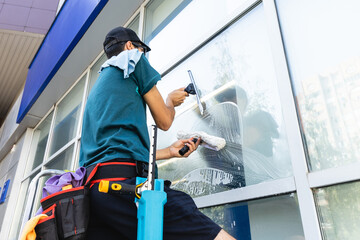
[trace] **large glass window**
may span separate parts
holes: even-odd
[[[81,106],[82,102],[85,83],[86,75],[84,76],[58,105],[56,114],[55,125],[53,135],[51,142],[50,156],[66,144],[76,136],[77,129],[80,117],[81,111]]]
[[[127,27],[131,29],[141,38],[141,36],[139,36],[139,31],[140,21],[140,17],[138,14]]]
[[[291,194],[282,196],[240,203],[229,204],[202,209],[202,212],[213,220],[233,236],[237,239],[246,240],[277,240],[281,239],[286,240],[305,240],[301,220],[296,194]]]
[[[166,64],[178,57],[183,55],[186,50],[197,44],[213,31],[217,30],[218,24],[223,22],[240,6],[246,1],[242,0],[224,0],[220,2],[216,0],[174,0],[170,1],[160,0],[154,0],[146,7],[145,28],[145,40],[153,50],[149,54],[149,60],[155,69],[162,70]]]
[[[99,59],[97,61],[92,67],[90,71],[90,76],[89,89],[91,89],[95,83],[99,75],[99,72],[102,65],[107,59],[107,58],[104,52]]]
[[[359,181],[354,183],[351,183],[316,189],[315,191],[315,200],[318,208],[320,224],[324,239],[340,239],[355,240],[359,239],[360,233],[359,225],[360,219],[360,185]]]
[[[309,163],[311,170],[318,170],[345,165],[360,161],[360,49],[359,45],[360,39],[360,33],[352,27],[356,23],[360,22],[360,2],[355,0],[343,1],[330,1],[322,0],[316,1],[306,0],[302,1],[290,0],[276,0],[288,60],[299,109],[309,157]]]
[[[53,116],[53,112],[51,112],[39,125],[34,131],[33,134],[31,145],[29,157],[27,163],[26,173],[29,173],[43,162],[44,158],[45,150],[46,147],[49,134],[51,123]]]
[[[48,169],[69,170],[72,170],[72,162],[74,154],[74,145],[72,145],[64,151],[44,166]]]
[[[197,131],[203,131],[211,135],[221,137],[226,140],[226,147],[218,152],[202,147],[186,159],[176,159],[166,160],[158,164],[160,178],[173,180],[174,188],[185,191],[194,197],[246,186],[293,175],[288,148],[286,132],[277,87],[277,82],[273,66],[273,61],[267,35],[263,6],[259,5],[243,17],[164,77],[158,84],[160,91],[164,96],[174,89],[187,86],[190,82],[187,70],[191,70],[202,96],[202,101],[205,108],[204,116],[200,114],[194,96],[189,97],[184,104],[177,109],[177,116],[171,128],[166,132],[159,132],[158,144],[159,148],[168,146],[171,142],[175,141],[178,131],[184,131],[190,133]]]

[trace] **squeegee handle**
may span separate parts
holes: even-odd
[[[189,151],[189,148],[186,144],[184,147],[179,150],[179,154],[182,156]],[[192,141],[192,142],[196,143],[198,139],[197,138],[193,138]]]

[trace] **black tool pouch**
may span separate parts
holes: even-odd
[[[55,193],[41,200],[41,206],[46,210],[42,213],[48,214],[49,218],[45,218],[44,221],[36,226],[35,231],[37,235],[36,239],[53,240],[57,239],[62,240],[79,240],[86,239],[86,232],[89,220],[90,207],[89,196],[89,189],[84,186],[67,190],[66,190]],[[56,234],[50,234],[49,232],[54,233]],[[53,209],[50,212],[49,209]]]
[[[58,192],[50,195],[42,199],[41,202],[42,208],[44,209],[43,213],[49,216],[48,217],[39,221],[39,222],[35,228],[36,236],[36,240],[42,239],[43,240],[81,240],[86,239],[87,228],[88,226],[90,214],[90,200],[89,196],[90,188],[90,182],[91,178],[88,178],[84,186],[82,186]],[[96,167],[93,171],[97,171]],[[91,174],[92,177],[95,174]]]
[[[55,210],[56,204],[55,204],[44,211],[43,212],[43,213],[48,215],[49,216],[39,221],[35,228],[36,236],[36,240],[41,239],[51,239],[58,240],[57,225],[55,215]]]

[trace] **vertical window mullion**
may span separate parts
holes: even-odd
[[[90,65],[86,71],[86,77],[83,95],[82,102],[82,104],[80,112],[80,118],[78,123],[76,136],[76,140],[74,144],[74,152],[72,160],[71,167],[74,171],[77,165],[76,163],[78,159],[77,156],[79,152],[80,143],[82,124],[83,116],[87,98],[89,91],[90,71],[90,67],[91,67]]]
[[[80,118],[78,123],[77,130],[76,138],[79,138],[81,135],[82,124],[83,116],[84,111],[88,94],[89,90],[88,87],[89,89],[90,70],[90,66],[86,71],[86,77],[84,89],[82,101],[82,104],[80,112]]]
[[[272,48],[275,69],[278,81],[278,85],[281,102],[293,104],[283,104],[283,114],[286,127],[289,135],[288,140],[289,147],[297,193],[299,201],[299,206],[304,232],[306,239],[322,239],[313,194],[307,178],[307,172],[308,172],[305,153],[301,136],[292,89],[291,82],[288,69],[281,35],[280,24],[278,18],[274,0],[266,0],[268,1],[263,1],[268,25],[269,38]]]
[[[76,162],[77,159],[76,154],[78,152],[77,150],[79,145],[79,141],[77,139],[74,143],[74,147],[73,151],[72,158],[70,166],[71,170],[75,170]]]
[[[139,34],[138,34],[141,39],[143,40],[144,39],[144,35],[145,21],[144,23],[145,15],[145,6],[144,3],[141,7],[139,17]]]

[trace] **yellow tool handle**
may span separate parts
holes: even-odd
[[[119,181],[115,182],[106,180],[101,180],[99,184],[98,191],[100,192],[113,194],[117,195],[122,194],[135,194],[135,190],[136,186],[134,185],[127,184]]]
[[[99,192],[108,193],[109,187],[109,181],[103,180],[101,180],[98,187]]]

